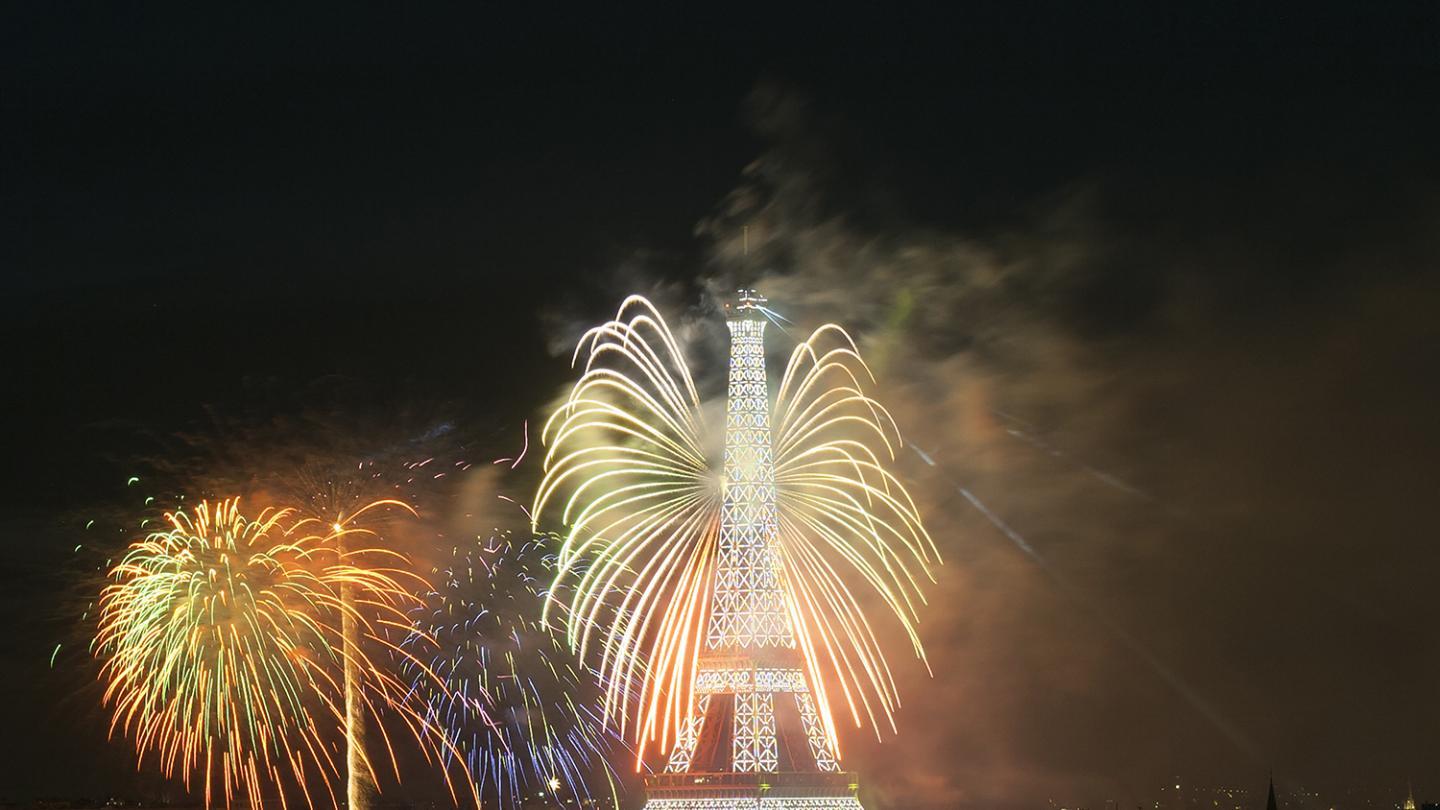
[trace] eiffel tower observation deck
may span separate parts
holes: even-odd
[[[706,637],[693,685],[695,708],[663,770],[646,779],[648,810],[860,810],[855,774],[843,772],[822,722],[787,607],[787,587],[778,549],[779,528],[771,438],[771,408],[764,350],[765,299],[752,290],[741,290],[737,303],[727,307],[730,335],[723,494],[718,552]]]

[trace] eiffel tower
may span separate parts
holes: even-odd
[[[777,551],[778,517],[771,439],[770,403],[764,351],[765,299],[752,290],[741,290],[737,304],[727,308],[730,337],[724,478],[718,557],[704,649],[700,652],[694,684],[695,706],[662,772],[646,778],[647,810],[860,810],[855,774],[843,772],[818,710],[787,607],[785,574]]]

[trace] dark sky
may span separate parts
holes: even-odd
[[[1258,786],[1272,766],[1283,785],[1388,797],[1408,779],[1440,798],[1440,614],[1435,606],[1440,320],[1440,16],[1434,4],[1125,4],[966,4],[942,16],[878,4],[796,10],[710,5],[705,11],[476,7],[461,15],[316,4],[278,14],[238,6],[9,3],[0,23],[0,267],[4,267],[7,456],[0,578],[12,630],[0,643],[0,797],[142,790],[71,677],[48,670],[74,517],[106,501],[162,436],[214,424],[216,412],[263,418],[302,407],[308,393],[338,378],[368,393],[344,406],[375,419],[398,403],[456,413],[485,433],[536,415],[566,377],[561,347],[632,291],[650,292],[682,313],[734,278],[735,223],[751,222],[762,278],[803,324],[836,319],[861,334],[910,439],[940,465],[902,458],[946,552],[926,633],[935,677],[904,663],[899,739],[849,746],[880,807],[980,807],[1151,800],[1170,777]],[[1029,555],[968,500],[961,487],[1035,551]]]

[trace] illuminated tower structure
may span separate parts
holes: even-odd
[[[855,775],[841,771],[833,743],[820,717],[787,606],[786,582],[778,551],[778,519],[771,439],[771,410],[764,352],[765,300],[752,290],[741,290],[738,302],[727,310],[730,341],[723,491],[717,560],[704,649],[699,656],[694,684],[694,709],[663,771],[647,778],[647,810],[860,810]]]

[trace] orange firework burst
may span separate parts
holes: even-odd
[[[102,590],[95,650],[103,659],[104,703],[113,710],[111,729],[133,739],[141,762],[154,754],[165,776],[203,781],[207,806],[221,793],[226,803],[287,805],[298,796],[313,807],[317,785],[338,805],[335,784],[347,770],[335,738],[347,728],[346,671],[358,679],[355,697],[372,716],[391,708],[426,752],[444,737],[433,734],[422,714],[407,707],[409,686],[391,675],[359,645],[344,643],[344,624],[353,623],[368,642],[408,660],[411,656],[386,639],[388,627],[408,628],[405,612],[413,603],[401,554],[359,545],[366,530],[296,518],[291,510],[264,510],[254,519],[243,514],[237,498],[167,514],[167,527],[135,542],[110,572],[111,583]],[[392,769],[396,769],[394,745],[378,722]],[[406,505],[383,500],[367,508]]]

